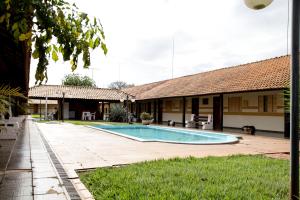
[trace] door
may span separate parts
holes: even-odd
[[[219,96],[213,97],[213,126],[214,130],[222,130],[223,128],[223,95],[221,95]]]
[[[199,98],[192,98],[192,114],[199,115]]]
[[[64,119],[69,119],[69,102],[64,102],[64,107],[63,105],[64,112],[63,110],[64,115]]]
[[[162,100],[158,100],[158,123],[162,123]]]
[[[147,113],[151,114],[151,102],[148,102],[147,105]]]

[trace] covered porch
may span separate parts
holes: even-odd
[[[121,100],[127,99],[131,99],[134,97],[123,92],[118,90],[111,89],[95,88],[90,87],[70,86],[62,86],[58,85],[52,86],[45,85],[43,86],[36,86],[30,89],[29,94],[29,98],[34,99],[43,99],[45,103],[49,100],[57,100],[58,104],[57,103],[56,119],[61,120],[68,119],[83,120],[81,119],[96,120],[106,120],[109,118],[110,108],[112,104],[117,104],[121,103]],[[45,110],[40,112],[48,116],[47,106],[45,104]],[[93,115],[93,117],[83,117],[87,115],[88,116]]]

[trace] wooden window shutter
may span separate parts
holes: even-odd
[[[267,101],[268,105],[267,112],[273,112],[273,95],[268,95],[268,99],[267,97],[268,101],[268,103]]]
[[[241,97],[232,97],[228,99],[228,111],[231,112],[241,112]]]
[[[258,109],[259,107],[258,111],[260,112],[264,112],[264,97],[262,96],[258,96]]]
[[[273,95],[273,107],[272,111],[275,112],[277,112],[277,95]]]

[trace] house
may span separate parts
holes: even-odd
[[[34,99],[38,101],[41,99],[49,101],[49,100],[53,100],[57,101],[58,107],[57,105],[59,119],[62,119],[62,115],[64,119],[82,119],[82,112],[96,112],[96,119],[105,119],[109,111],[111,105],[116,103],[120,103],[120,99],[125,99],[128,97],[129,99],[134,98],[130,95],[129,95],[122,91],[114,89],[99,88],[78,86],[49,85],[41,85],[30,88],[29,93],[29,98]]]
[[[289,65],[290,61],[289,55],[269,59],[241,65],[176,78],[142,85],[124,89],[122,91],[109,89],[86,87],[50,85],[36,86],[30,89],[29,94],[29,98],[40,99],[58,100],[58,105],[60,113],[64,113],[64,119],[81,119],[82,112],[87,111],[97,112],[98,119],[104,119],[105,114],[109,113],[109,108],[112,103],[120,103],[120,99],[135,99],[135,103],[129,103],[129,111],[137,116],[143,112],[147,112],[153,115],[155,123],[161,124],[166,123],[169,119],[185,127],[186,121],[191,120],[191,115],[213,115],[213,130],[222,130],[224,127],[229,128],[240,128],[244,126],[254,126],[258,130],[284,133],[284,137],[289,137],[289,115],[284,96],[284,91],[289,88],[290,69]]]
[[[221,130],[225,127],[234,128],[240,128],[246,125],[254,126],[259,130],[285,133],[284,137],[288,137],[289,129],[289,114],[286,112],[283,92],[289,87],[290,69],[289,65],[290,61],[289,56],[283,56],[255,62],[191,75],[142,85],[129,88],[123,90],[123,91],[136,97],[136,113],[138,117],[141,112],[148,112],[152,114],[156,123],[164,123],[171,119],[184,126],[186,121],[191,119],[191,114],[202,115],[212,114],[213,118],[213,128],[216,130]]]

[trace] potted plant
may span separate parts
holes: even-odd
[[[148,125],[152,123],[152,116],[148,113],[146,112],[142,112],[140,115],[141,121],[142,119],[142,124],[144,125]]]

